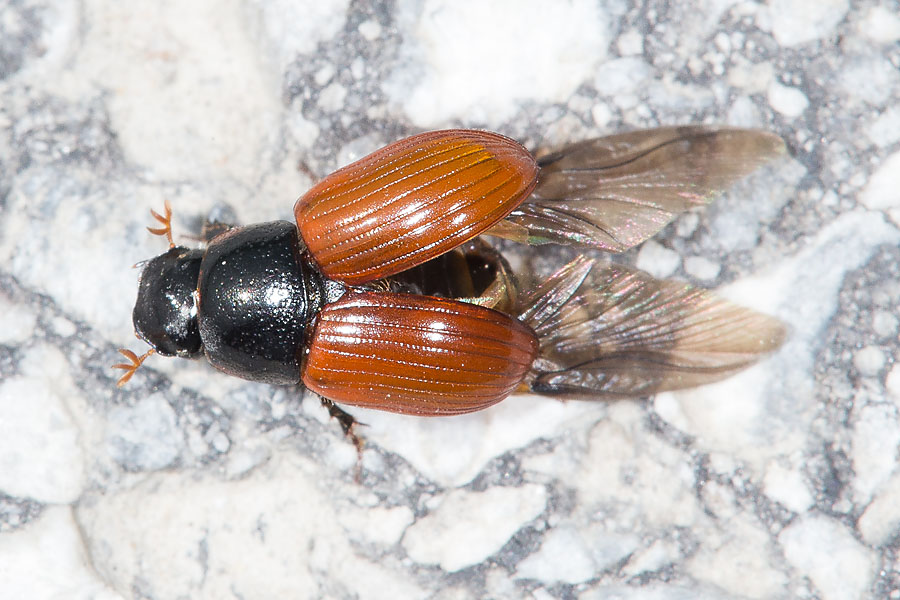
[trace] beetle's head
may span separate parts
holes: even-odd
[[[203,251],[176,246],[147,262],[141,275],[137,300],[133,312],[133,321],[136,334],[161,355],[188,358],[199,356],[203,351],[199,330],[195,292],[197,288]]]

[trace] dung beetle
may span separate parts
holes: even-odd
[[[169,238],[170,249],[144,265],[133,315],[135,333],[152,347],[143,357],[122,349],[129,360],[119,384],[125,383],[150,353],[191,358],[203,355],[219,370],[245,379],[276,384],[300,383],[330,402],[423,416],[453,415],[484,409],[517,391],[596,399],[643,395],[701,385],[731,375],[782,344],[784,328],[778,320],[735,305],[685,283],[658,280],[638,270],[579,257],[536,286],[521,292],[506,260],[480,236],[486,234],[530,244],[558,243],[619,253],[649,238],[682,212],[708,203],[714,194],[785,150],[781,138],[763,131],[689,126],[637,131],[573,144],[537,160],[521,144],[496,133],[472,130],[445,130],[419,134],[392,144],[324,178],[295,203],[295,222],[278,221],[241,227],[220,226],[218,235],[208,235],[205,250],[173,245],[168,204],[164,215],[152,213],[164,226],[149,231]],[[346,413],[329,403],[335,416]]]

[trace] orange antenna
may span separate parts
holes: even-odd
[[[137,370],[149,356],[155,353],[155,349],[151,348],[145,354],[138,356],[130,350],[126,349],[119,349],[119,352],[129,360],[130,364],[121,363],[112,365],[112,368],[121,369],[126,371],[117,382],[117,387],[121,387],[128,382]]]
[[[164,204],[164,216],[151,209],[150,211],[153,217],[158,221],[163,224],[163,227],[157,228],[147,227],[147,230],[154,235],[166,236],[169,243],[170,248],[175,246],[172,233],[171,224],[171,220],[172,214],[169,202],[165,199]]]

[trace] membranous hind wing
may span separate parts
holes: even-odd
[[[540,174],[534,192],[503,221],[490,230],[490,234],[532,244],[559,243],[619,252],[626,250],[651,237],[681,212],[706,204],[719,192],[783,152],[785,143],[777,136],[765,131],[701,126],[684,126],[643,130],[580,142],[539,159]]]
[[[519,318],[534,329],[540,341],[539,356],[533,368],[532,391],[550,395],[604,397],[632,397],[693,387],[723,379],[746,367],[780,346],[785,336],[784,327],[778,320],[719,298],[709,292],[681,282],[657,280],[643,272],[616,265],[596,269],[593,262],[582,257],[569,264],[536,289],[519,297]]]

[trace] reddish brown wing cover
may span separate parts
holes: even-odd
[[[537,339],[530,328],[504,313],[472,304],[426,296],[367,292],[353,294],[323,308],[312,335],[302,378],[309,389],[336,402],[407,414],[426,416],[452,415],[476,411],[497,403],[513,392],[529,371],[538,349]]]
[[[394,143],[326,177],[296,202],[294,212],[301,235],[315,261],[328,277],[355,284],[390,276],[440,255],[481,233],[506,216],[530,194],[537,179],[538,167],[530,153],[518,143],[499,134],[470,130],[446,130],[420,134]]]

